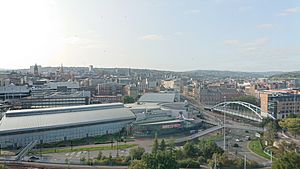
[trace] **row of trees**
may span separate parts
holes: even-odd
[[[130,155],[133,160],[129,168],[132,169],[167,169],[190,168],[199,168],[201,164],[208,164],[213,167],[215,164],[219,167],[226,167],[234,169],[237,168],[241,168],[244,164],[242,159],[237,158],[233,159],[229,159],[227,154],[219,147],[213,142],[204,140],[192,142],[188,142],[181,148],[175,148],[174,142],[166,143],[163,139],[160,144],[156,138],[153,144],[151,153],[145,153],[144,149],[139,147],[135,148],[130,151]],[[252,162],[248,162],[247,166],[250,168],[258,165]]]

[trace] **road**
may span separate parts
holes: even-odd
[[[255,132],[251,132],[251,131],[247,133],[245,131],[237,129],[230,129],[229,132],[231,133],[226,136],[226,151],[235,156],[236,155],[242,158],[244,158],[245,153],[247,158],[247,159],[252,161],[256,161],[257,163],[266,165],[269,164],[270,161],[264,158],[257,155],[249,150],[248,146],[249,142],[250,141],[246,140],[246,136],[250,136],[248,137],[253,138],[255,137]],[[222,140],[221,141],[217,141],[218,146],[223,147],[224,143]],[[233,146],[235,143],[238,144],[238,148]],[[238,138],[238,142],[237,140]]]

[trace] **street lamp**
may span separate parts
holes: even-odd
[[[224,140],[222,141],[224,141],[223,145],[224,143],[223,148],[225,152],[226,149],[226,132],[225,134],[226,130],[225,125],[226,116],[225,113],[226,115],[225,110],[223,114],[224,114],[223,124],[223,128]],[[226,96],[224,96],[224,102],[226,102]],[[224,104],[224,108],[226,105],[227,104]]]

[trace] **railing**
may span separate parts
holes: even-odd
[[[23,160],[22,159],[32,148],[34,148],[34,147],[38,142],[38,140],[35,140],[31,142],[22,149],[15,158],[16,162],[17,161]]]

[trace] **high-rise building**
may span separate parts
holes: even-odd
[[[269,90],[260,93],[260,102],[262,113],[264,116],[268,112],[272,114],[277,119],[281,119],[286,117],[291,114],[299,114],[300,112],[300,92],[295,90]]]

